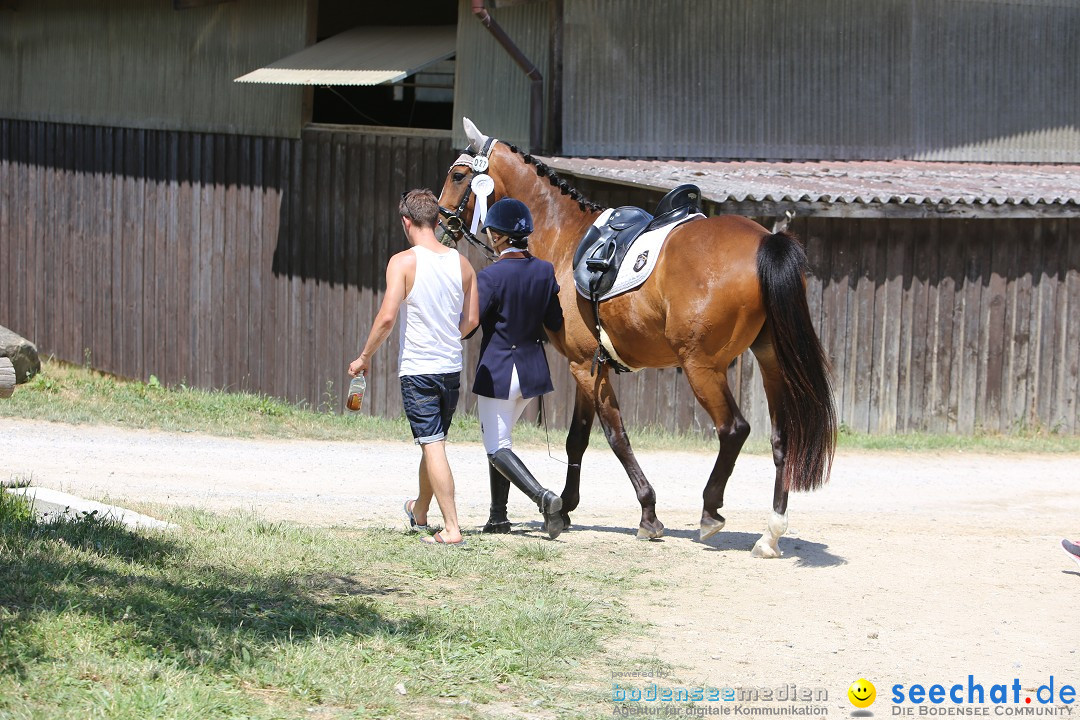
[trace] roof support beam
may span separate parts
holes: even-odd
[[[543,77],[537,68],[514,43],[484,7],[484,0],[472,0],[472,11],[477,18],[488,30],[507,53],[529,78],[531,90],[530,99],[530,152],[542,152],[544,137],[543,122],[544,118],[543,101]]]

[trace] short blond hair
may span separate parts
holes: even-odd
[[[411,190],[403,194],[399,203],[399,212],[402,217],[407,218],[413,223],[419,226],[434,229],[438,219],[438,202],[433,192],[427,188]]]

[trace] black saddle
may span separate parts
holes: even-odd
[[[700,191],[697,186],[686,184],[677,187],[665,195],[658,205],[655,216],[639,208],[631,206],[620,207],[613,211],[603,227],[591,226],[579,244],[574,256],[573,265],[575,282],[581,293],[595,302],[613,286],[622,262],[636,239],[647,231],[676,222],[692,214],[700,212]]]

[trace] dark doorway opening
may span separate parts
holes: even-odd
[[[454,94],[454,58],[436,63],[401,81],[386,85],[364,86],[318,86],[313,89],[312,118],[313,123],[439,129],[452,129]],[[417,0],[407,3],[387,4],[357,3],[353,0],[320,0],[317,33],[319,42],[356,26],[395,26],[454,25],[457,21],[457,3],[446,0]]]

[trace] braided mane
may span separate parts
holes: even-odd
[[[539,177],[546,177],[552,186],[558,187],[563,195],[569,195],[571,199],[576,200],[582,212],[588,210],[602,211],[604,208],[598,204],[590,201],[579,191],[560,178],[554,170],[531,155],[522,152],[516,145],[510,144],[509,148],[515,153],[521,156],[525,163],[535,166],[536,172]]]

